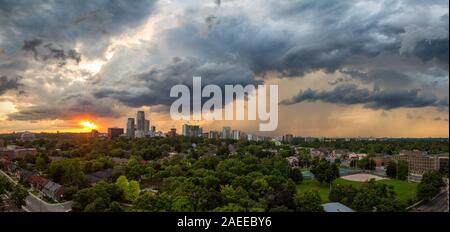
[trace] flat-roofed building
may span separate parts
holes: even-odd
[[[6,157],[10,160],[23,159],[28,155],[35,156],[37,155],[37,150],[34,148],[26,148],[18,146],[12,145],[10,145],[5,148],[1,148],[0,151],[0,156],[2,156]]]
[[[282,141],[286,143],[291,143],[293,140],[294,136],[291,134],[287,134],[283,136]]]
[[[108,128],[108,138],[112,139],[115,138],[119,137],[120,135],[124,134],[124,129],[122,128]]]
[[[440,154],[438,155],[439,169],[440,172],[444,172],[448,173],[449,169],[449,155],[448,153],[446,154]]]
[[[168,137],[176,137],[177,135],[176,128],[174,128],[170,129],[170,130],[167,134]]]
[[[336,213],[351,212],[355,212],[354,210],[342,204],[337,202],[335,202],[331,203],[323,204],[322,206],[325,212]]]
[[[219,139],[219,132],[215,131],[210,131],[209,134],[209,139],[217,139],[215,140]]]
[[[222,134],[221,138],[224,139],[230,139],[232,135],[231,127],[223,127]]]
[[[203,135],[203,131],[201,127],[197,125],[192,125],[184,124],[182,127],[182,135],[188,137],[201,137]]]
[[[128,137],[130,138],[134,138],[135,136],[135,119],[133,118],[128,118],[127,123],[127,128],[126,132]]]
[[[444,165],[446,161],[448,164],[448,156],[440,155],[428,155],[426,152],[415,150],[411,151],[400,151],[399,155],[395,155],[390,158],[393,160],[402,160],[408,162],[409,168],[409,173],[415,175],[421,175],[428,171],[440,171],[441,163]]]
[[[35,134],[27,131],[25,132],[23,132],[20,137],[20,140],[23,141],[31,141],[35,140]]]
[[[232,139],[237,140],[241,139],[240,138],[241,132],[240,130],[233,130],[232,133]]]

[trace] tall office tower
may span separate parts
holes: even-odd
[[[241,132],[240,130],[233,130],[232,133],[232,139],[237,140],[241,139],[240,138]]]
[[[138,111],[137,114],[137,130],[140,131],[145,131],[145,112],[142,111]]]
[[[144,128],[144,132],[147,133],[150,131],[150,121],[149,120],[145,120]]]
[[[222,139],[227,139],[231,138],[231,127],[223,127],[222,135]]]
[[[127,125],[126,129],[127,128],[126,132],[128,137],[130,138],[134,138],[135,136],[135,119],[133,118],[128,118]]]

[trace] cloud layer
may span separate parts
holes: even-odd
[[[340,1],[310,0],[299,1],[281,0],[227,0],[121,1],[17,1],[8,0],[0,2],[0,95],[8,97],[20,90],[26,93],[12,99],[17,111],[7,114],[10,120],[39,120],[61,118],[68,119],[81,113],[104,117],[121,117],[123,107],[168,106],[174,99],[169,98],[170,88],[177,84],[191,85],[192,76],[203,76],[204,83],[222,86],[229,84],[258,84],[274,78],[289,79],[302,78],[318,71],[330,76],[327,86],[299,86],[283,104],[295,107],[295,103],[320,101],[340,105],[361,105],[372,110],[433,107],[438,111],[448,111],[449,41],[449,18],[448,1],[383,0],[369,1],[358,0]]]
[[[381,90],[377,89],[371,90],[364,88],[360,88],[353,84],[343,84],[330,91],[317,91],[310,89],[301,92],[289,100],[282,101],[281,103],[285,105],[289,105],[306,101],[321,101],[329,103],[344,104],[363,104],[365,107],[375,109],[383,109],[388,110],[396,108],[416,108],[433,106],[434,107],[448,107],[448,99],[440,99],[433,95],[434,94],[424,92],[419,89],[403,90]]]

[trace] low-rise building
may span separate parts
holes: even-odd
[[[283,136],[282,141],[286,143],[291,143],[293,140],[294,136],[291,134],[287,134]]]
[[[108,128],[108,138],[113,139],[113,138],[117,138],[124,134],[124,129],[122,128]]]
[[[434,170],[435,171],[439,171],[442,163],[444,166],[446,161],[448,164],[448,154],[444,155],[445,154],[437,155],[429,155],[425,152],[414,150],[412,151],[402,151],[397,155],[392,156],[390,160],[402,160],[408,162],[409,168],[409,173],[413,175],[421,175],[426,172]]]
[[[0,169],[8,170],[9,168],[12,164],[12,162],[7,158],[1,157],[0,160]]]
[[[27,131],[25,132],[23,132],[20,136],[20,140],[23,141],[31,141],[35,140],[35,134]]]
[[[324,204],[322,205],[325,212],[333,212],[337,213],[346,212],[355,212],[354,210],[340,203],[336,202],[332,203],[330,203]]]
[[[177,135],[176,128],[174,128],[170,129],[170,130],[167,134],[168,137],[176,137]]]
[[[24,169],[19,169],[21,170],[18,170],[15,174],[16,177],[25,182],[28,182],[30,177],[34,175],[34,173],[28,170]]]
[[[48,181],[44,187],[42,189],[42,193],[48,197],[52,198],[54,200],[58,200],[62,199],[64,192],[64,187],[61,185],[52,181]]]
[[[298,168],[300,166],[300,162],[298,157],[296,156],[289,156],[291,157],[287,157],[286,159],[288,162],[290,167],[293,168]]]
[[[30,177],[29,180],[30,185],[34,188],[41,191],[44,187],[49,181],[41,176],[35,175],[34,175]]]
[[[352,160],[360,160],[367,157],[368,155],[364,153],[350,153],[349,155],[348,153],[348,158]]]
[[[116,164],[120,164],[118,165],[122,164],[126,164],[128,163],[128,159],[124,158],[112,157],[111,160]]]
[[[113,173],[113,169],[111,168],[101,171],[99,171],[89,174],[86,175],[86,178],[89,184],[94,185],[99,182],[102,181],[106,181],[111,180]]]
[[[6,157],[10,160],[22,159],[26,157],[25,156],[29,155],[36,156],[37,154],[37,150],[34,148],[26,148],[14,145],[10,145],[5,148],[1,148],[0,151],[0,156],[2,156]]]

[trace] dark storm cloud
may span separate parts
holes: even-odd
[[[435,121],[442,121],[449,122],[449,119],[446,118],[436,117],[432,119]]]
[[[266,72],[276,70],[283,76],[300,76],[318,70],[333,72],[353,63],[357,57],[377,57],[381,52],[398,53],[403,40],[408,40],[408,45],[413,50],[404,52],[425,59],[435,58],[445,63],[448,59],[448,46],[445,50],[444,44],[435,39],[440,37],[427,38],[427,33],[420,34],[422,28],[412,29],[405,34],[405,27],[396,23],[386,23],[382,21],[401,12],[394,10],[396,5],[400,1],[392,1],[384,2],[383,9],[373,14],[363,15],[352,7],[357,3],[364,6],[364,2],[354,1],[275,1],[266,3],[272,10],[266,13],[267,19],[255,20],[250,13],[239,9],[232,13],[210,16],[206,17],[205,22],[210,29],[205,37],[201,32],[202,25],[193,20],[186,20],[180,27],[167,31],[164,37],[167,41],[176,41],[177,47],[186,48],[196,55],[218,59],[226,59],[225,54],[230,56],[240,62],[246,63],[253,72],[263,76]],[[425,30],[436,31],[444,30],[449,24],[438,24]],[[417,2],[417,6],[422,8],[423,3]],[[448,42],[448,37],[439,40]],[[427,44],[426,48],[422,48],[423,44]],[[436,49],[427,49],[431,46]],[[255,13],[259,10],[254,8]]]
[[[149,16],[155,0],[137,0],[133,1],[117,0],[101,0],[91,1],[85,0],[77,1],[67,0],[55,1],[25,0],[21,1],[9,0],[5,0],[0,2],[0,22],[2,34],[8,38],[8,41],[3,41],[2,45],[4,49],[11,50],[18,48],[23,40],[32,40],[36,38],[55,43],[64,47],[68,46],[72,46],[77,42],[90,43],[88,44],[82,44],[81,53],[91,56],[101,54],[107,46],[111,37],[137,25]],[[32,48],[35,44],[27,44]]]
[[[223,63],[214,63],[207,60],[202,60],[194,58],[174,58],[170,64],[155,67],[145,72],[114,83],[114,87],[100,88],[95,91],[94,95],[99,98],[111,97],[120,101],[129,106],[135,107],[155,105],[170,105],[175,99],[170,97],[170,91],[173,86],[180,84],[185,85],[192,89],[192,77],[197,76],[202,77],[202,87],[210,84],[219,85],[222,89],[226,85],[231,85],[240,84],[244,85],[253,84],[260,84],[260,81],[253,80],[254,74],[244,67],[235,64]]]
[[[181,16],[180,25],[160,32],[155,38],[154,43],[161,47],[171,48],[166,52],[173,56],[182,57],[183,61],[178,64],[161,61],[168,57],[158,59],[157,52],[152,52],[151,58],[162,63],[158,68],[142,75],[128,75],[120,78],[119,82],[107,83],[110,77],[106,76],[96,89],[95,97],[110,97],[135,107],[156,104],[169,104],[174,100],[168,98],[170,87],[179,82],[191,82],[193,75],[202,75],[195,67],[202,66],[205,60],[212,64],[224,64],[237,70],[234,75],[205,74],[213,77],[210,83],[221,85],[227,81],[250,83],[254,76],[263,77],[268,73],[274,71],[283,77],[296,77],[320,70],[330,73],[341,71],[349,77],[330,81],[331,86],[354,80],[373,85],[384,90],[378,98],[387,97],[396,98],[392,89],[397,88],[408,97],[418,101],[409,107],[426,103],[420,103],[421,96],[414,97],[417,80],[404,73],[409,66],[418,69],[430,68],[411,63],[401,68],[395,67],[395,58],[406,57],[421,58],[424,63],[431,60],[444,60],[449,49],[425,49],[429,54],[421,52],[423,44],[431,45],[439,40],[449,41],[443,33],[448,25],[441,20],[435,25],[429,21],[406,30],[406,26],[417,22],[415,15],[398,17],[405,10],[397,6],[404,1],[384,1],[380,3],[351,0],[351,1],[261,1],[237,7],[232,4],[217,4],[215,13],[197,8],[190,8]],[[401,107],[409,104],[404,102],[394,103],[387,99],[373,100],[369,98],[358,100],[356,95],[354,101],[365,104],[374,108],[390,108]],[[390,54],[394,60],[392,66],[384,68],[369,64],[371,60],[381,54]],[[445,1],[431,3],[416,1],[410,3],[418,8],[445,7]],[[169,75],[174,67],[183,67],[184,75],[174,74],[182,81],[176,81]],[[357,62],[365,58],[364,68]],[[374,6],[369,4],[376,4],[379,10],[371,10]],[[441,68],[448,76],[448,67]],[[148,80],[144,81],[136,76],[143,76]],[[190,66],[191,60],[196,60],[195,65]],[[205,35],[205,23],[208,30]],[[404,100],[398,95],[398,101]],[[242,75],[247,77],[238,79]]]
[[[20,80],[23,78],[19,77],[16,77],[0,76],[0,95],[1,95],[8,91],[13,90],[18,91],[21,86],[23,86],[20,82]]]
[[[435,59],[444,64],[448,65],[449,59],[449,39],[445,40],[441,39],[442,40],[421,41],[417,44],[413,52],[414,55],[421,58],[424,61],[429,61]]]
[[[158,19],[149,30],[152,38],[139,38],[140,42],[116,46],[111,48],[115,53],[95,76],[85,94],[104,99],[115,99],[128,106],[170,105],[173,101],[169,96],[170,88],[177,84],[191,85],[193,76],[202,76],[204,84],[215,84],[221,86],[228,84],[250,84],[259,83],[255,79],[274,73],[280,77],[300,77],[316,71],[330,73],[341,72],[346,76],[329,82],[335,89],[331,91],[307,90],[286,103],[317,100],[340,104],[361,104],[369,108],[384,109],[431,106],[448,108],[448,97],[437,97],[436,90],[448,84],[448,2],[444,0],[428,1],[405,1],[401,0],[369,1],[352,0],[344,1],[312,0],[299,1],[279,0],[228,1],[212,0],[187,6],[176,1],[167,2],[157,6]],[[39,60],[76,61],[103,58],[113,38],[134,30],[150,17],[156,1],[143,0],[129,1],[122,0],[74,1],[19,1],[5,0],[0,3],[0,40],[0,47],[7,51],[22,48]],[[391,57],[387,68],[372,61],[383,55]],[[88,104],[71,100],[63,108],[69,110]],[[38,109],[22,109],[37,118],[42,115]],[[433,79],[434,86],[425,84],[430,76],[445,79],[438,82]],[[73,81],[68,79],[55,85],[64,87]],[[17,64],[0,61],[0,68],[5,65],[12,67]],[[425,92],[417,90],[424,86],[433,87]],[[16,118],[25,118],[20,108]],[[368,85],[372,87],[359,87],[354,83]],[[425,76],[422,80],[411,72]],[[60,98],[65,99],[65,92]]]
[[[442,15],[437,23],[421,27],[416,25],[406,26],[405,31],[402,35],[403,39],[402,44],[401,53],[406,53],[418,57],[424,62],[435,61],[441,66],[448,70],[449,54],[449,15],[448,12],[446,14]],[[447,3],[447,10],[448,8],[448,1]]]
[[[37,47],[44,43],[43,42],[43,41],[39,39],[35,39],[31,40],[28,41],[26,39],[23,44],[22,49],[26,51],[32,51],[36,60],[38,58],[38,54]]]
[[[253,22],[249,15],[233,15],[220,17],[220,23],[208,35],[208,39],[215,45],[225,51],[231,51],[245,62],[249,63],[250,68],[257,74],[263,74],[268,71],[276,70],[285,76],[300,76],[316,70],[321,70],[332,72],[349,63],[348,59],[355,55],[374,56],[385,50],[391,50],[395,48],[395,44],[378,41],[374,33],[390,36],[394,35],[394,29],[375,25],[380,16],[376,15],[364,22],[342,22],[351,4],[346,1],[335,1],[326,3],[306,1],[302,3],[286,2],[286,10],[275,11],[270,19],[279,24],[279,28],[269,26],[265,27],[259,22]],[[301,28],[294,30],[288,27],[296,27],[295,22],[308,24],[313,19],[316,27],[312,32],[308,30],[303,33]],[[272,3],[276,10],[278,5]]]
[[[363,104],[366,108],[377,109],[383,109],[387,110],[397,108],[416,108],[432,106],[433,107],[448,107],[448,101],[441,99],[430,93],[417,89],[382,90],[378,89],[370,90],[366,88],[360,88],[356,85],[352,84],[343,84],[330,91],[318,91],[310,89],[300,92],[290,100],[282,101],[281,104],[285,105],[289,105],[307,101],[311,102],[320,101],[329,103],[344,104],[350,105],[355,104]]]
[[[67,50],[60,49],[55,47],[52,43],[48,43],[44,45],[42,40],[38,39],[28,40],[24,41],[24,45],[21,47],[25,51],[31,51],[33,54],[35,59],[44,61],[49,60],[56,60],[59,64],[61,66],[65,65],[67,60],[74,60],[78,64],[81,60],[81,54],[73,49]]]
[[[116,117],[121,116],[116,106],[117,102],[110,99],[96,99],[92,97],[88,86],[80,84],[79,79],[87,80],[92,74],[80,69],[64,67],[67,62],[79,63],[83,59],[104,59],[105,52],[113,38],[134,29],[151,16],[155,0],[137,0],[133,1],[117,0],[76,1],[68,0],[55,1],[25,0],[20,1],[10,0],[2,0],[0,4],[0,74],[8,75],[17,73],[23,75],[23,86],[28,94],[26,98],[17,99],[16,107],[18,111],[8,115],[9,120],[27,120],[66,119],[81,114],[87,114],[100,117]],[[4,90],[13,88],[16,83],[2,77],[2,95]],[[53,65],[43,66],[36,61],[59,64],[59,69],[55,69]]]
[[[355,70],[340,70],[340,72],[346,74],[355,80],[358,80],[364,83],[373,84],[377,87],[399,88],[404,87],[411,85],[414,81],[414,79],[407,75],[395,70],[390,70],[376,69],[370,71],[366,73]],[[344,78],[340,78],[344,80],[349,80]]]
[[[89,115],[95,117],[119,117],[121,115],[110,101],[100,100],[80,94],[81,95],[75,95],[64,98],[52,104],[47,104],[44,102],[33,106],[25,107],[19,107],[17,112],[12,113],[8,115],[8,120],[32,121],[41,120],[66,119],[71,119],[74,117],[81,115]]]

